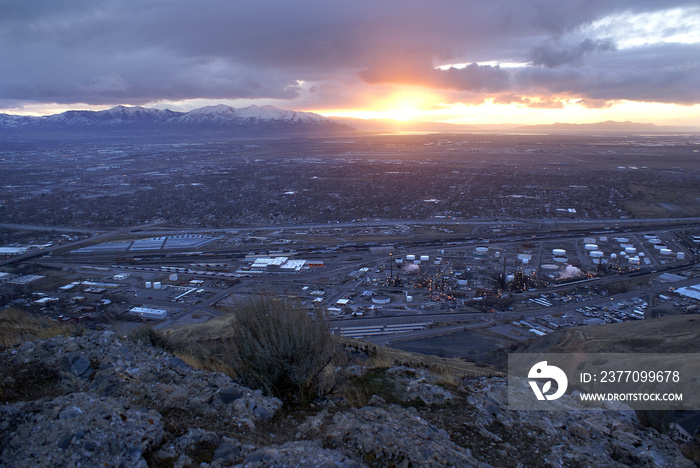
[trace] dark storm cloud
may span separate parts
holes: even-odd
[[[584,56],[596,52],[601,52],[614,51],[616,47],[613,41],[608,39],[604,40],[594,40],[587,38],[577,44],[573,45],[561,45],[550,42],[539,46],[534,47],[531,55],[532,65],[543,65],[547,67],[556,67],[561,65],[581,62]]]
[[[314,0],[283,1],[279,0],[152,0],[107,0],[101,1],[7,0],[0,2],[0,103],[44,102],[106,104],[141,104],[158,100],[270,98],[338,105],[351,89],[357,92],[382,84],[401,83],[469,93],[526,95],[537,92],[544,96],[564,93],[594,99],[629,99],[699,102],[697,63],[682,47],[667,51],[677,60],[672,67],[664,56],[617,50],[608,37],[578,37],[580,28],[612,13],[652,11],[686,5],[695,6],[697,1],[615,0],[606,1],[576,0],[496,0],[489,2],[473,0],[404,0],[337,2]],[[515,70],[477,63],[530,62],[527,68]],[[472,63],[468,67],[440,70],[435,66],[453,63]],[[300,80],[314,84],[315,94],[301,85]]]

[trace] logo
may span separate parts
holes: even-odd
[[[530,370],[528,374],[528,378],[533,379],[547,379],[541,389],[536,381],[531,380],[528,382],[538,400],[555,400],[563,396],[567,388],[568,382],[566,374],[559,368],[555,366],[547,365],[547,361],[542,361],[535,364]],[[552,381],[556,382],[557,389],[552,395],[547,394],[552,388]]]

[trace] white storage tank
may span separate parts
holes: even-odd
[[[489,251],[488,247],[484,246],[477,246],[475,250],[480,253],[485,253]]]
[[[176,274],[170,274],[169,276],[169,280],[174,282],[178,280],[178,275]]]
[[[685,253],[683,252],[678,252],[676,256],[677,260],[684,260],[685,258]]]
[[[603,251],[595,250],[590,252],[590,256],[595,259],[599,259],[603,257],[604,255]]]
[[[613,253],[610,255],[610,259],[612,260],[616,260],[617,258],[617,254]]]
[[[595,238],[587,237],[583,239],[584,244],[591,244],[596,243],[596,239]]]
[[[154,282],[153,284],[153,288],[156,289],[162,289],[162,285],[161,282]]]
[[[593,243],[588,243],[583,247],[588,251],[593,251],[598,249],[598,245]]]
[[[568,259],[567,257],[554,257],[553,260],[556,263],[567,263]]]
[[[636,248],[632,247],[626,247],[625,250],[626,253],[629,254],[635,254],[636,252]]]
[[[429,261],[430,257],[427,255],[421,255],[420,258],[421,262],[425,262]]]
[[[627,238],[622,237],[615,239],[621,244],[628,243],[629,241],[629,239]]]
[[[406,255],[406,260],[409,261],[414,261],[416,258],[416,256],[412,254],[408,254],[410,255]]]
[[[635,256],[633,257],[629,257],[628,262],[629,260],[629,263],[634,265],[638,265],[640,264],[640,260],[639,257]]]
[[[152,283],[150,281],[146,281],[145,283],[145,287],[146,289],[150,289],[152,287]]]
[[[670,249],[666,248],[662,249],[660,249],[660,254],[665,255],[672,255],[673,253],[674,252]]]
[[[552,250],[552,254],[556,257],[562,257],[566,255],[566,251],[567,250],[558,248]]]
[[[411,302],[413,301],[413,296],[411,295],[407,295],[406,298],[406,302],[410,303]]]
[[[390,303],[390,299],[389,296],[383,295],[377,295],[373,296],[372,301],[375,304],[386,304]]]

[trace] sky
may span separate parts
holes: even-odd
[[[183,111],[220,103],[242,108],[254,104],[340,116],[463,123],[586,123],[610,120],[700,126],[700,3],[696,0],[361,0],[347,1],[325,0],[0,0],[0,114],[48,115],[71,109],[103,110],[118,105],[140,106]]]

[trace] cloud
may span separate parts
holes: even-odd
[[[613,41],[609,39],[594,40],[587,38],[574,46],[570,45],[562,46],[549,42],[545,44],[534,47],[531,56],[532,65],[543,65],[547,67],[555,67],[567,64],[580,63],[584,56],[596,52],[614,51],[616,47]]]
[[[433,88],[443,88],[468,91],[499,92],[509,88],[509,78],[507,73],[498,66],[482,65],[473,63],[463,68],[456,68],[452,67],[444,70],[426,66],[421,68],[411,64],[407,66],[384,66],[380,68],[367,69],[361,72],[360,76],[368,83],[396,83],[420,85]]]
[[[443,91],[447,101],[476,102],[495,97],[522,96],[524,106],[555,105],[563,99],[581,99],[587,102],[607,102],[621,99],[689,103],[700,102],[699,43],[673,43],[680,30],[673,24],[661,24],[660,33],[666,34],[664,44],[649,42],[636,47],[615,47],[631,29],[616,30],[616,23],[605,18],[635,17],[672,9],[684,11],[689,18],[699,15],[696,0],[612,0],[604,3],[585,0],[496,0],[490,3],[476,0],[398,0],[349,2],[265,0],[256,1],[120,0],[56,2],[52,0],[5,0],[0,18],[0,103],[42,102],[100,104],[137,104],[194,99],[269,99],[289,101],[289,107],[310,106],[326,108],[370,101],[394,84],[413,85]],[[529,63],[517,68],[496,65],[510,62]],[[470,64],[465,66],[436,68],[448,64]]]

